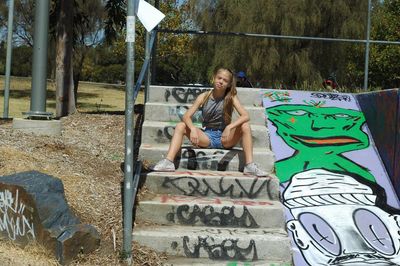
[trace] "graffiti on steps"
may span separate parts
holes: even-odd
[[[202,88],[182,88],[176,87],[171,89],[172,90],[168,89],[165,91],[165,101],[168,102],[170,97],[172,96],[178,103],[191,103],[202,93],[209,90],[210,89]]]
[[[183,168],[194,169],[205,169],[225,171],[229,163],[235,156],[239,156],[239,160],[243,162],[243,155],[237,150],[217,150],[212,154],[206,154],[206,152],[192,149],[193,148],[184,148],[181,157],[179,158]]]
[[[162,187],[167,188],[174,187],[186,196],[191,196],[195,195],[206,196],[210,195],[225,196],[233,198],[242,198],[244,197],[252,199],[257,198],[262,191],[268,193],[269,198],[272,198],[270,185],[271,183],[271,178],[256,178],[252,179],[251,183],[247,180],[234,179],[235,184],[225,181],[223,176],[219,178],[217,182],[213,184],[209,182],[207,178],[198,178],[187,176],[173,178],[166,176],[162,184]]]
[[[225,204],[225,205],[229,204],[245,206],[270,206],[274,205],[272,202],[268,201],[256,201],[239,199],[235,199],[223,198],[225,199],[217,198],[198,197],[194,197],[179,195],[173,195],[163,194],[160,198],[160,202],[163,203],[186,203],[203,204]]]
[[[177,222],[181,224],[189,225],[193,225],[200,221],[203,225],[212,226],[226,226],[235,227],[254,228],[258,228],[259,226],[245,205],[244,205],[241,212],[242,214],[239,218],[235,214],[235,206],[226,206],[222,207],[220,211],[216,211],[213,206],[209,205],[202,207],[195,205],[192,208],[188,205],[182,205],[178,207],[177,206],[176,210],[167,214],[167,219],[171,222]]]
[[[251,263],[247,262],[239,262],[233,261],[235,262],[227,262],[229,263],[225,266],[254,266]],[[291,263],[287,263],[271,262],[272,263],[267,263],[262,266],[289,266],[293,265]]]
[[[280,233],[276,231],[274,232],[269,230],[263,229],[250,229],[230,228],[196,228],[191,232],[204,235],[219,235],[228,234],[232,236],[236,236],[245,235],[243,236],[252,235],[271,235],[272,233],[277,234],[286,234],[284,233]]]
[[[345,101],[350,102],[351,100],[350,96],[346,95],[344,95],[332,93],[314,92],[316,93],[311,93],[310,97],[317,98],[327,99],[337,101]]]
[[[205,176],[214,177],[245,177],[250,178],[253,176],[246,175],[240,172],[218,171],[220,172],[210,171],[200,171],[202,170],[196,171],[184,171],[186,170],[181,171],[177,170],[178,171],[168,173],[168,176],[194,176],[192,177],[198,176],[202,176],[207,177]],[[153,172],[152,175],[159,175],[164,176],[165,174],[166,173],[158,172]]]
[[[17,237],[27,237],[33,239],[35,238],[35,234],[33,221],[30,221],[26,214],[27,212],[31,212],[29,206],[27,209],[25,204],[19,200],[19,192],[17,189],[14,196],[12,192],[6,189],[6,190],[0,192],[0,232],[5,233],[10,240],[16,240]]]
[[[183,248],[186,256],[192,258],[199,258],[201,249],[202,249],[207,253],[209,258],[213,260],[237,260],[242,261],[247,260],[254,261],[258,259],[256,245],[254,240],[250,240],[248,246],[243,248],[239,246],[239,239],[223,239],[220,243],[216,243],[213,238],[209,237],[204,237],[198,236],[197,243],[190,243],[190,240],[188,236],[183,236]]]
[[[183,116],[189,108],[188,106],[176,105],[178,106],[172,107],[168,107],[168,114],[170,118],[170,121],[176,122],[182,120]],[[193,114],[192,118],[192,122],[195,124],[201,124],[203,120],[201,111],[197,111]]]
[[[166,126],[162,129],[158,129],[157,133],[157,137],[156,141],[159,142],[163,143],[165,142],[169,142],[172,138],[175,128],[175,126]]]

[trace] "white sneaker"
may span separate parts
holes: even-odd
[[[244,168],[243,173],[246,174],[253,175],[259,177],[267,176],[267,173],[259,168],[254,162],[247,164]]]
[[[167,159],[163,159],[160,161],[152,167],[150,169],[154,171],[163,172],[174,172],[175,170],[175,166],[173,162]]]

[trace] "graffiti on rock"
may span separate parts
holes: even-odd
[[[184,236],[183,239],[183,245],[184,251],[186,256],[192,258],[200,258],[200,250],[203,249],[207,253],[209,258],[213,260],[242,260],[240,261],[249,260],[254,261],[258,259],[256,245],[254,240],[250,240],[250,242],[247,247],[241,248],[239,245],[239,239],[225,239],[218,243],[211,237],[204,237],[198,236],[197,243],[190,243],[190,240],[188,236]]]
[[[19,192],[17,189],[14,196],[11,191],[7,190],[0,191],[0,232],[6,233],[6,234],[10,240],[16,240],[17,237],[25,237],[33,239],[35,238],[35,234],[34,225],[32,219],[27,217],[27,212],[31,212],[24,203],[20,201],[19,196]]]
[[[202,207],[195,204],[192,208],[188,205],[182,205],[177,207],[176,211],[171,212],[167,214],[167,219],[172,222],[177,222],[181,224],[190,225],[194,225],[199,221],[203,224],[209,226],[226,226],[235,227],[254,228],[258,228],[259,226],[252,215],[249,211],[246,206],[243,206],[241,213],[243,213],[239,217],[235,215],[235,206],[226,206],[222,207],[220,211],[215,210],[213,206],[209,205]]]
[[[250,185],[247,185],[242,181],[238,179],[234,179],[235,184],[224,181],[224,177],[220,177],[217,183],[215,184],[210,183],[206,178],[197,178],[189,176],[180,177],[172,178],[167,176],[164,180],[162,186],[166,188],[170,188],[171,186],[177,189],[185,195],[190,196],[196,195],[205,196],[211,195],[224,196],[228,196],[231,198],[240,198],[244,197],[252,199],[257,198],[260,194],[262,192],[266,191],[271,199],[270,190],[271,179],[263,178],[265,179],[253,179]]]

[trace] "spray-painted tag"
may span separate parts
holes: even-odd
[[[126,42],[135,42],[135,20],[136,20],[135,16],[127,16],[127,27]]]

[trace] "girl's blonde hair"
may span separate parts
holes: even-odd
[[[235,95],[237,95],[236,83],[236,79],[234,74],[233,71],[227,68],[219,68],[215,71],[214,75],[214,79],[219,72],[225,71],[229,73],[231,77],[230,82],[225,92],[224,101],[224,106],[223,110],[224,114],[224,119],[225,125],[226,125],[230,124],[232,120],[233,106],[233,99]]]

